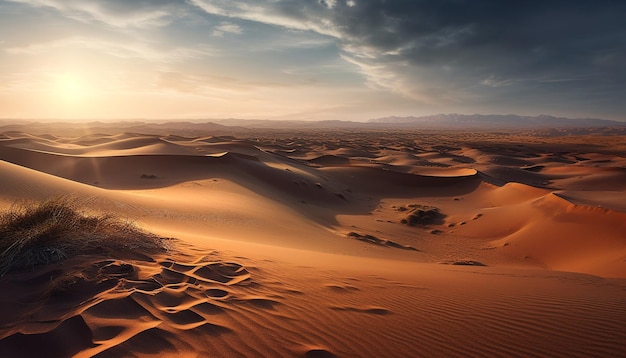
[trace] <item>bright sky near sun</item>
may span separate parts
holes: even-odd
[[[271,0],[0,0],[0,118],[35,118],[116,119],[121,118],[198,119],[202,118],[321,119],[361,120],[394,115],[422,115],[440,113],[513,113],[525,115],[544,114],[626,120],[626,50],[625,1],[495,1]]]

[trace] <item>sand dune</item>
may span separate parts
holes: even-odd
[[[57,195],[69,195],[85,204],[85,211],[109,214],[134,221],[141,227],[163,237],[172,237],[167,252],[157,254],[135,250],[83,255],[23,272],[11,272],[0,279],[0,357],[25,357],[270,356],[280,357],[533,356],[620,356],[626,340],[626,280],[626,153],[614,138],[604,144],[582,137],[525,137],[519,134],[390,132],[349,132],[336,139],[331,133],[314,131],[243,138],[229,136],[121,133],[95,134],[73,137],[54,132],[44,136],[14,131],[0,134],[0,206],[6,209],[19,200],[40,200]]]
[[[229,262],[214,253],[188,249],[182,257],[155,257],[156,262],[109,260],[69,263],[82,271],[68,283],[59,282],[60,270],[54,267],[37,275],[15,276],[3,286],[12,290],[11,301],[3,301],[2,305],[15,326],[1,330],[0,351],[5,356],[39,356],[43,353],[54,356],[100,357],[166,355],[199,356],[353,356],[450,356],[526,356],[539,355],[606,356],[621,351],[623,337],[623,287],[596,277],[511,269],[445,269],[400,262],[392,263],[354,259],[342,264],[332,262],[325,267],[300,267],[289,264],[263,261],[260,268],[247,258],[238,258],[251,266]],[[190,255],[195,261],[184,260]]]

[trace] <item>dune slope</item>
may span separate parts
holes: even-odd
[[[174,237],[166,252],[154,253],[136,249],[84,255],[0,277],[0,356],[49,357],[248,356],[305,357],[556,356],[577,357],[621,355],[626,339],[626,211],[621,203],[626,201],[626,153],[615,138],[600,146],[594,139],[509,136],[485,133],[353,132],[337,137],[322,131],[249,138],[136,134],[92,134],[71,138],[55,132],[45,136],[13,131],[0,135],[0,206],[5,210],[19,200],[39,200],[66,194],[83,203],[85,212],[104,213],[130,220],[161,237]]]

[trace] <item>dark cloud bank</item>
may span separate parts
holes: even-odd
[[[535,105],[543,109],[571,110],[583,113],[598,113],[623,119],[626,90],[626,23],[623,16],[626,12],[626,2],[620,1],[438,1],[406,1],[356,0],[354,7],[340,0],[330,9],[326,3],[309,1],[302,5],[295,1],[280,1],[274,4],[277,14],[324,26],[322,22],[327,19],[338,32],[346,52],[367,71],[368,67],[385,66],[381,74],[374,71],[369,75],[390,79],[390,85],[404,93],[429,101],[469,102],[496,105],[503,101],[513,108]]]

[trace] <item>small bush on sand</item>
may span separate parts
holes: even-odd
[[[442,224],[445,217],[439,210],[438,208],[430,206],[425,206],[417,204],[411,204],[406,207],[402,206],[397,209],[398,211],[406,213],[406,217],[400,221],[402,223],[411,226],[423,226],[433,224]]]
[[[38,265],[61,261],[76,255],[91,254],[106,255],[107,251],[132,249],[164,250],[163,240],[156,236],[138,229],[133,223],[114,218],[107,215],[93,216],[79,212],[77,201],[67,197],[56,197],[42,202],[14,204],[10,210],[0,214],[0,277],[11,271],[30,269]]]

